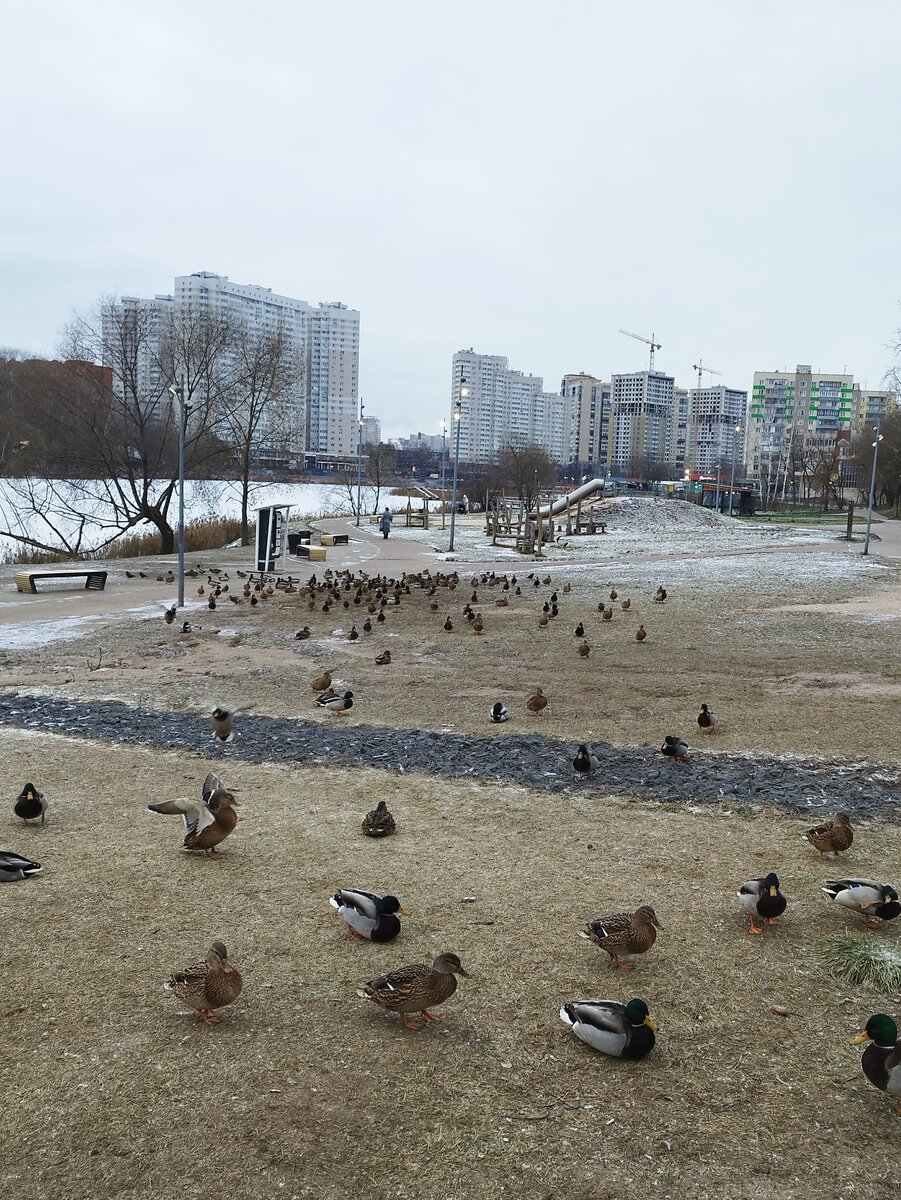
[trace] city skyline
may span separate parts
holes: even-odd
[[[697,0],[640,7],[564,3],[552,23],[532,0],[429,12],[402,0],[385,10],[353,1],[338,14],[304,2],[247,12],[233,2],[136,10],[89,0],[77,9],[51,1],[16,13],[0,76],[15,183],[0,198],[0,345],[53,356],[65,323],[107,295],[151,295],[167,290],[175,272],[208,269],[316,303],[340,299],[363,314],[359,390],[390,436],[417,424],[434,433],[446,411],[446,361],[462,345],[487,353],[495,347],[550,381],[572,372],[631,373],[647,367],[645,348],[618,333],[624,327],[662,342],[656,365],[685,385],[701,356],[735,386],[749,387],[755,370],[791,371],[799,357],[816,371],[853,370],[864,386],[878,390],[892,358],[888,346],[900,322],[894,200],[897,166],[884,133],[901,95],[893,60],[901,12],[883,0],[858,8],[811,0],[739,11]],[[590,72],[569,70],[574,46],[605,46],[602,88]],[[330,56],[303,49],[341,46],[341,70],[336,76]],[[643,84],[635,86],[635,58],[640,48]]]

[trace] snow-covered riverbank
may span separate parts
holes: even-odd
[[[0,479],[0,556],[14,551],[19,544],[10,534],[29,536],[40,542],[57,545],[64,539],[73,542],[80,537],[79,548],[87,552],[104,543],[115,532],[115,515],[112,504],[100,494],[104,485],[94,482]],[[255,484],[251,496],[251,508],[277,503],[292,505],[291,519],[308,519],[320,516],[338,516],[352,513],[352,501],[347,485],[324,483],[279,483]],[[240,518],[240,487],[235,481],[208,480],[186,482],[186,519],[188,523],[214,517]],[[379,502],[397,508],[406,503],[405,497],[388,497],[383,489]],[[375,490],[363,487],[363,507],[369,510],[375,503]],[[170,521],[174,524],[177,514],[177,493],[170,508]],[[137,533],[153,528],[138,526]]]

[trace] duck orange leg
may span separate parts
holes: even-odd
[[[348,926],[348,931],[349,937],[353,940],[364,940],[361,935],[352,929],[352,927]]]
[[[438,1022],[442,1019],[439,1015],[431,1013],[426,1009],[422,1009],[420,1015],[427,1021]]]
[[[750,917],[750,923],[747,932],[750,934],[762,934],[763,930],[762,927],[758,927],[755,922],[753,914]]]
[[[613,954],[612,957],[615,967],[619,970],[625,972],[632,970],[634,968],[634,964],[622,961],[617,955]]]
[[[221,1018],[215,1014],[213,1010],[209,1009],[198,1009],[197,1012],[198,1016],[208,1025],[214,1025],[220,1023]]]
[[[401,1020],[405,1028],[415,1031],[419,1031],[422,1027],[418,1024],[410,1020],[405,1012],[401,1012]]]

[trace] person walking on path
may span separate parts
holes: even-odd
[[[392,521],[392,515],[387,507],[386,507],[379,520],[379,528],[381,531],[384,539],[388,538],[390,532]]]

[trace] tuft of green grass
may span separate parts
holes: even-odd
[[[854,986],[869,986],[886,995],[901,993],[901,946],[874,936],[849,932],[839,932],[820,939],[815,948],[815,955],[819,964],[831,974]]]

